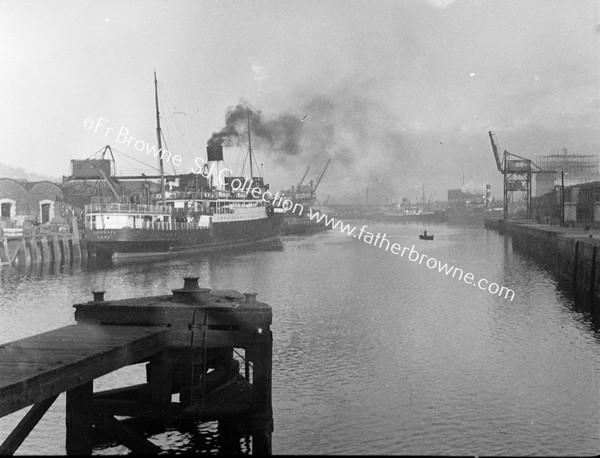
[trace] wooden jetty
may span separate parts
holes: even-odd
[[[89,255],[85,242],[80,238],[77,221],[73,218],[71,232],[36,233],[22,228],[5,228],[1,230],[0,243],[0,266],[28,268],[32,265],[43,263],[67,263],[78,260],[86,261]]]
[[[212,291],[198,286],[198,277],[185,278],[184,288],[172,290],[172,295],[105,301],[103,292],[95,292],[93,301],[74,305],[76,324],[0,346],[0,418],[32,404],[32,408],[0,447],[0,455],[13,454],[61,392],[66,392],[66,454],[91,454],[93,433],[98,431],[124,445],[136,453],[157,453],[162,450],[114,416],[169,420],[218,421],[220,436],[229,438],[228,451],[238,453],[240,436],[252,435],[252,454],[271,454],[271,436],[273,429],[271,396],[272,370],[271,306],[256,301],[256,293],[241,294],[235,290]],[[94,393],[93,380],[120,368],[146,362],[146,383]]]

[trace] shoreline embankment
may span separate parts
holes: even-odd
[[[588,230],[580,228],[572,228],[553,225],[541,224],[526,220],[507,221],[500,219],[486,219],[484,225],[486,229],[496,230],[500,233],[511,236],[513,249],[531,256],[557,275],[559,281],[570,288],[574,292],[577,299],[581,299],[590,306],[592,313],[596,316],[600,316],[600,231],[596,229]]]

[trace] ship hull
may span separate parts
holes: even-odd
[[[167,230],[160,229],[156,230],[126,228],[105,230],[87,230],[83,232],[82,237],[86,244],[88,249],[103,257],[120,258],[137,258],[172,255],[231,248],[241,246],[261,245],[279,240],[282,215],[277,213],[269,217],[255,220],[222,222],[217,222],[210,228]]]
[[[326,231],[330,229],[329,227],[323,224],[318,222],[305,219],[286,219],[283,223],[281,231],[281,235],[310,235]]]
[[[313,212],[321,212],[325,215],[325,211],[321,210],[310,209],[310,213],[306,209],[301,215],[293,212],[286,212],[282,222],[281,233],[283,235],[310,235],[329,230],[330,228],[322,222],[310,219],[309,216]]]

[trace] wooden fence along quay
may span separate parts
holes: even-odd
[[[158,453],[162,450],[115,416],[168,420],[217,421],[222,445],[233,453],[240,452],[240,437],[252,436],[252,454],[271,454],[271,436],[273,429],[271,394],[272,372],[271,306],[256,301],[256,293],[241,294],[233,290],[211,290],[198,287],[198,277],[184,278],[184,287],[172,290],[171,295],[104,301],[104,292],[94,292],[94,301],[75,305],[75,324],[24,339],[0,345],[0,418],[28,406],[34,405],[0,446],[0,455],[13,455],[60,393],[66,392],[66,454],[91,454],[94,438],[97,432],[124,445],[135,453]],[[94,393],[93,380],[125,366],[146,362],[146,383]]]
[[[28,269],[31,265],[45,263],[68,263],[79,260],[86,261],[88,257],[88,253],[85,242],[80,237],[77,221],[73,218],[70,232],[61,232],[37,233],[28,228],[0,228],[0,267],[15,267]]]

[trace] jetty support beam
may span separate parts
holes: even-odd
[[[55,395],[34,405],[22,419],[12,432],[0,446],[0,455],[5,456],[12,456],[18,448],[27,437],[57,398],[59,396]]]
[[[161,451],[160,447],[155,445],[121,422],[110,416],[100,415],[94,423],[94,424],[108,436],[117,440],[123,445],[130,449],[135,454],[157,454]]]
[[[92,399],[93,389],[93,382],[88,382],[84,384],[67,391],[66,396],[66,455],[91,455],[92,447],[92,425],[87,415],[87,407]]]
[[[272,331],[269,329],[261,329],[255,336],[255,343],[252,351],[253,365],[253,384],[252,429],[253,443],[252,441],[252,455],[272,455],[272,449],[273,416],[272,407]]]

